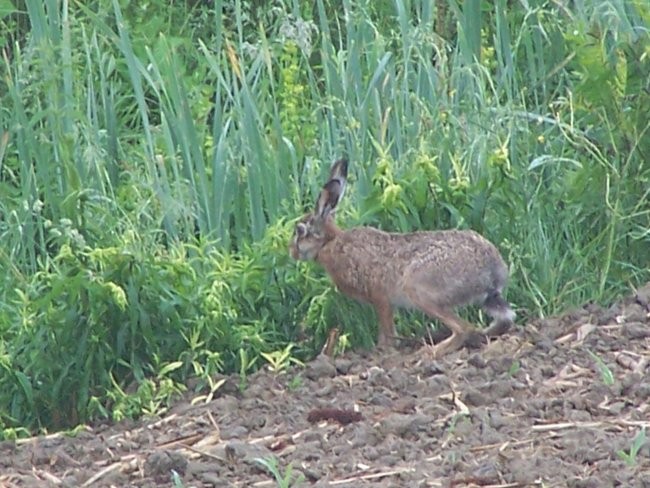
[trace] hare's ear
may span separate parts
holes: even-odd
[[[334,211],[344,193],[347,177],[348,162],[345,158],[335,162],[331,170],[330,178],[321,191],[315,209],[315,214],[319,219],[324,219]]]
[[[330,173],[330,181],[333,180],[339,181],[341,185],[345,186],[348,170],[348,161],[345,157],[335,162],[332,166]]]

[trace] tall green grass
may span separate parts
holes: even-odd
[[[472,227],[499,245],[513,270],[508,296],[523,317],[550,314],[586,300],[608,301],[629,287],[650,278],[650,194],[649,8],[644,1],[586,1],[576,8],[550,1],[506,2],[397,0],[389,2],[335,0],[254,2],[214,2],[213,9],[192,3],[47,1],[26,0],[0,10],[0,31],[6,34],[0,66],[0,260],[0,421],[6,433],[23,425],[30,429],[70,425],[93,417],[134,415],[164,403],[189,375],[197,375],[212,389],[215,371],[248,371],[263,364],[261,353],[284,349],[288,341],[298,341],[297,355],[315,350],[330,326],[344,324],[352,345],[372,344],[374,321],[336,293],[314,266],[291,263],[285,254],[293,220],[311,205],[332,160],[346,153],[352,162],[351,186],[339,217],[343,226],[374,225],[390,230]],[[124,392],[131,383],[143,386],[133,398]]]

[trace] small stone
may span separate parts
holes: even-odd
[[[187,459],[181,454],[175,451],[170,451],[164,450],[162,451],[155,451],[148,456],[144,464],[144,472],[146,476],[157,478],[168,478],[171,474],[172,470],[182,475],[185,473],[188,463]]]
[[[343,375],[348,374],[353,364],[351,360],[344,358],[337,358],[335,361],[335,367],[338,373]]]
[[[608,408],[611,414],[617,416],[622,412],[625,407],[625,403],[623,402],[616,402],[611,404],[610,403],[609,408]]]
[[[601,477],[593,476],[585,478],[577,478],[568,480],[568,485],[572,488],[597,488],[603,486],[602,483],[603,481]]]
[[[332,362],[330,358],[322,354],[321,354],[308,364],[304,375],[309,379],[314,380],[325,377],[332,378],[336,376],[337,372],[335,365]]]
[[[410,434],[414,434],[424,426],[432,421],[429,417],[422,415],[415,415],[391,414],[381,422],[380,429],[386,434],[393,434],[402,437]]]
[[[505,481],[514,482],[523,486],[530,486],[534,485],[536,474],[534,467],[534,459],[527,457],[520,458],[515,458],[509,461],[507,467],[508,474],[505,477]]]
[[[499,429],[506,424],[506,422],[500,412],[496,410],[492,410],[489,414],[489,422],[490,426],[497,430]]]
[[[350,442],[350,446],[355,449],[359,448],[363,448],[366,446],[373,445],[376,441],[376,432],[373,426],[366,424],[358,424],[354,426],[354,437]]]
[[[467,363],[479,369],[483,369],[487,366],[487,362],[479,353],[475,353],[470,356]]]
[[[644,399],[650,398],[650,383],[644,383],[639,385],[636,389],[636,390],[635,394],[637,398]]]
[[[211,404],[215,411],[221,411],[228,412],[237,411],[239,408],[239,400],[235,397],[231,395],[223,395],[218,398],[214,399]]]
[[[383,466],[394,466],[400,463],[401,459],[398,457],[394,455],[386,455],[382,457],[381,457],[377,464],[379,464]]]
[[[512,381],[504,380],[498,380],[490,383],[489,390],[493,398],[498,399],[503,398],[507,398],[511,397],[513,392],[514,386]]]
[[[201,481],[206,484],[213,486],[226,486],[223,480],[223,477],[217,473],[211,472],[204,472],[198,476]]]
[[[467,404],[471,406],[480,406],[488,403],[488,398],[482,393],[478,390],[474,388],[469,388],[463,395],[463,401]]]
[[[411,413],[415,412],[416,408],[416,402],[414,398],[406,397],[408,398],[401,398],[395,401],[393,405],[393,411],[400,413]]]
[[[509,371],[513,367],[514,361],[513,357],[506,356],[501,357],[497,358],[488,361],[488,364],[492,371],[496,374],[504,373]]]
[[[394,385],[392,379],[385,371],[381,370],[382,371],[376,371],[370,374],[367,381],[370,386],[377,387],[383,387],[390,388]]]
[[[650,336],[650,326],[647,325],[640,322],[629,322],[622,325],[622,333],[626,338],[636,340],[640,339],[644,339]]]
[[[553,368],[548,366],[543,366],[539,369],[541,373],[544,378],[551,378],[555,376],[557,371]]]
[[[362,451],[364,459],[368,461],[374,461],[379,458],[380,454],[380,453],[376,447],[372,446],[366,446],[368,447],[364,447]]]
[[[554,346],[553,342],[550,337],[540,335],[536,340],[535,343],[535,347],[539,349],[544,353],[548,353],[553,350],[555,346]]]
[[[422,376],[424,377],[428,377],[440,375],[445,374],[445,369],[442,364],[436,361],[431,361],[423,367]]]
[[[323,475],[322,473],[313,467],[307,467],[303,466],[302,471],[305,477],[309,482],[314,483],[321,479]]]
[[[243,438],[248,435],[248,429],[242,425],[238,425],[233,427],[230,429],[221,428],[221,438],[225,440],[232,439]]]
[[[330,382],[325,385],[317,390],[314,391],[314,395],[318,397],[327,397],[331,395],[333,391],[333,384]]]
[[[237,464],[239,461],[252,466],[259,466],[256,460],[267,458],[273,454],[267,447],[261,444],[254,444],[237,440],[233,440],[224,447],[224,452],[223,456],[232,464]]]
[[[621,384],[624,394],[626,395],[638,385],[642,382],[643,377],[641,373],[636,372],[632,372],[625,375],[621,380]]]
[[[645,307],[638,303],[631,303],[624,307],[623,314],[625,322],[644,322],[647,318],[648,312]]]
[[[588,411],[584,410],[570,410],[568,414],[567,419],[572,422],[588,422],[592,420],[592,416]]]
[[[186,474],[196,477],[201,475],[204,473],[213,474],[219,474],[214,470],[223,466],[221,466],[209,461],[204,462],[198,461],[193,461],[189,460],[186,472]]]
[[[495,463],[491,461],[486,461],[478,466],[474,471],[472,475],[483,480],[498,480],[499,476],[499,471]]]

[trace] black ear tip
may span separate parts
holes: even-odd
[[[342,157],[341,159],[337,160],[334,164],[335,167],[339,167],[340,171],[343,176],[347,176],[349,161],[347,157]]]

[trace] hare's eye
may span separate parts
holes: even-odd
[[[295,230],[296,236],[300,238],[304,237],[307,233],[307,226],[303,223],[298,223],[296,226]]]

